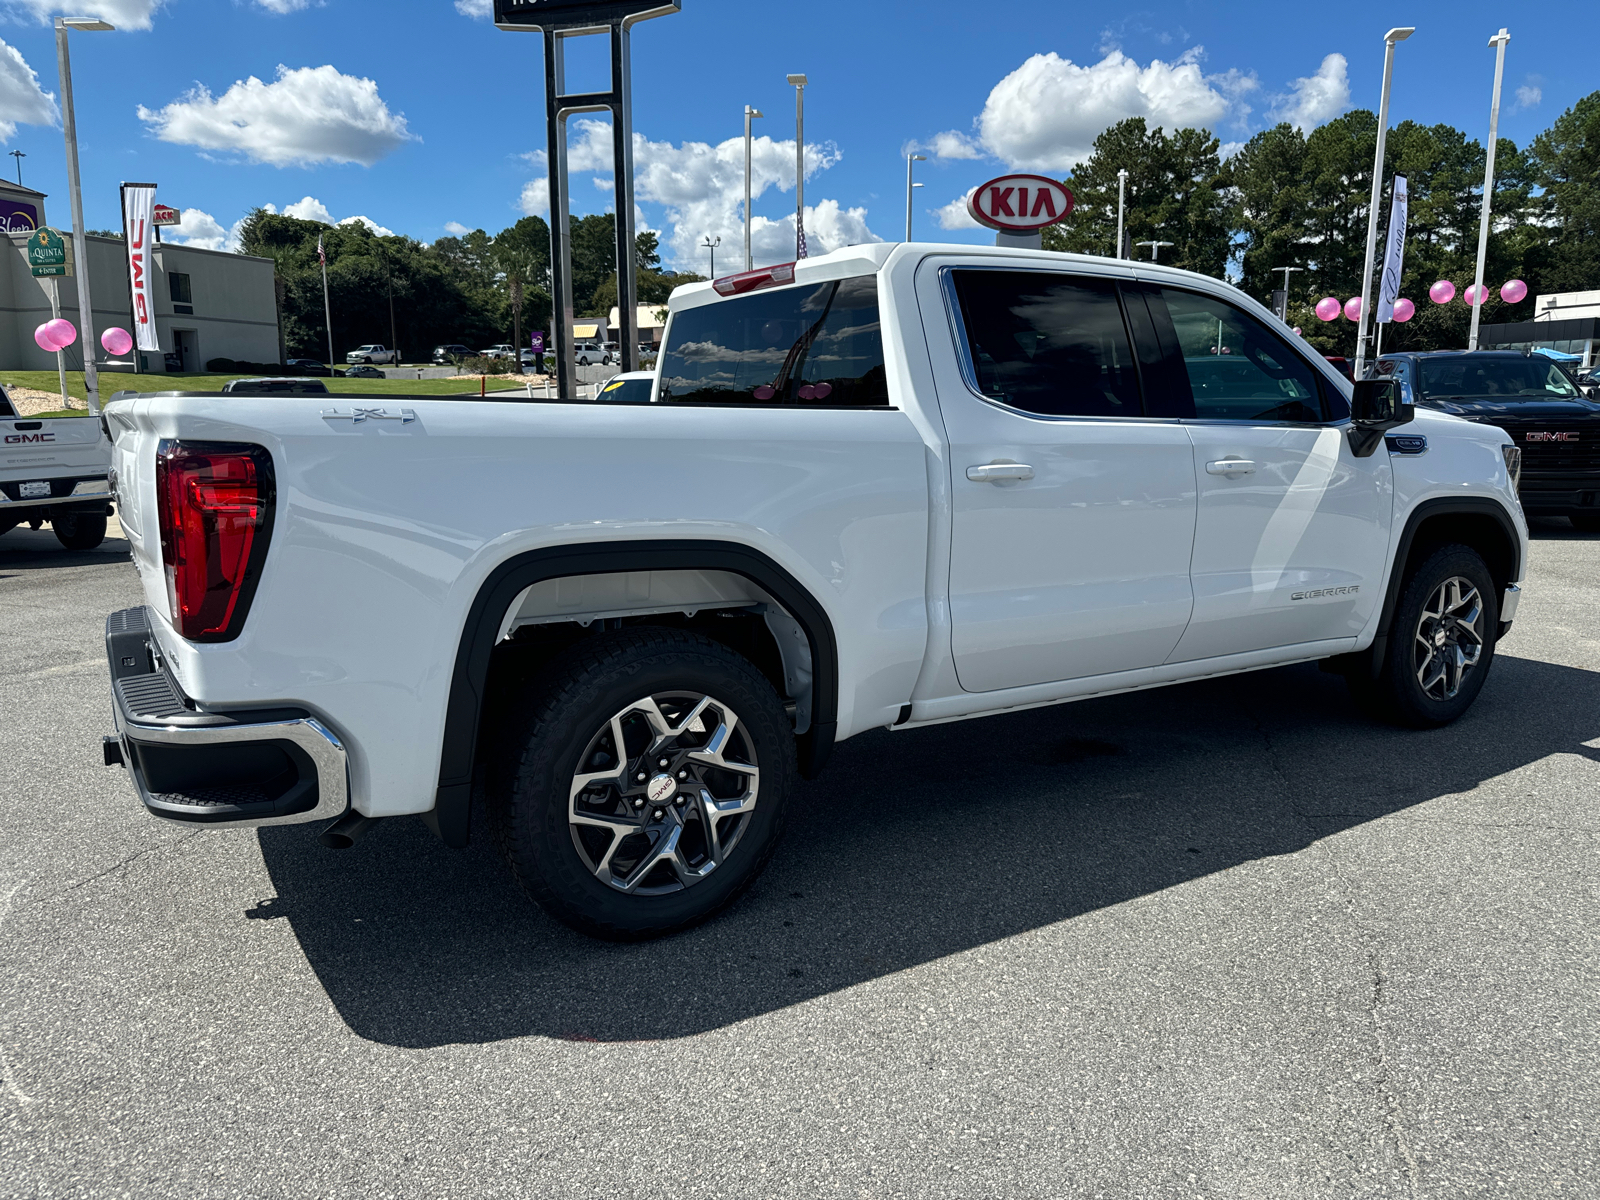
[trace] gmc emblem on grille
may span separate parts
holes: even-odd
[[[1525,433],[1525,441],[1529,443],[1543,443],[1547,442],[1574,443],[1579,441],[1579,434],[1575,432],[1556,432],[1537,431]]]

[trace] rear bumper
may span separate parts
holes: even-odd
[[[290,709],[219,713],[202,712],[189,700],[152,649],[147,611],[140,607],[112,614],[107,620],[106,635],[116,732],[106,745],[108,766],[119,760],[127,769],[139,798],[152,815],[180,823],[245,827],[299,824],[335,818],[347,810],[349,799],[346,751],[337,737],[322,723],[303,711]]]
[[[51,496],[20,498],[20,482],[12,481],[0,485],[0,514],[16,510],[47,508],[97,510],[109,513],[109,503],[114,497],[107,477],[102,475],[87,477],[79,476],[43,481],[51,484]]]

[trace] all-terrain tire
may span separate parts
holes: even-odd
[[[1379,718],[1412,728],[1437,728],[1456,721],[1472,706],[1485,683],[1494,658],[1499,624],[1499,597],[1492,575],[1479,554],[1465,545],[1452,544],[1436,549],[1407,575],[1392,622],[1386,657],[1375,679],[1354,674],[1348,678],[1352,693],[1361,706]],[[1447,649],[1458,641],[1470,649],[1473,638],[1444,629],[1443,644],[1428,647],[1440,637],[1440,622],[1431,615],[1441,610],[1440,592],[1453,581],[1465,581],[1476,591],[1477,610],[1471,627],[1479,645],[1476,661],[1458,673],[1452,690],[1450,673],[1430,688],[1423,685],[1432,665],[1443,660]],[[1458,617],[1471,612],[1464,607]]]
[[[732,903],[762,872],[781,837],[787,798],[796,775],[794,734],[781,701],[768,680],[751,663],[719,643],[686,631],[647,628],[597,635],[558,656],[530,687],[523,709],[505,723],[501,753],[488,778],[491,812],[505,855],[521,887],[549,914],[583,933],[612,941],[637,941],[672,933],[703,921]],[[571,812],[574,783],[581,761],[592,770],[597,758],[586,758],[613,718],[642,700],[672,694],[711,697],[736,716],[735,730],[760,768],[754,808],[743,819],[731,849],[701,881],[659,894],[627,894],[601,877],[581,851]],[[642,820],[659,806],[651,800],[640,814]],[[624,782],[633,787],[637,778],[631,767]],[[631,761],[626,746],[617,759]]]
[[[104,542],[107,531],[107,518],[103,515],[93,516],[77,513],[64,513],[52,518],[51,523],[54,534],[64,548],[75,551],[85,551],[95,549]]]

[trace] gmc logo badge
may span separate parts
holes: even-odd
[[[1552,432],[1536,431],[1525,434],[1525,441],[1529,443],[1574,443],[1579,441],[1579,434],[1575,432]]]
[[[4,441],[6,445],[18,445],[34,443],[46,443],[55,442],[55,433],[19,434],[12,433],[5,436]]]

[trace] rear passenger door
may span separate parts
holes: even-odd
[[[1216,296],[1165,286],[1147,290],[1148,307],[1168,359],[1182,365],[1173,377],[1193,411],[1185,422],[1192,440],[1199,496],[1192,571],[1195,611],[1171,661],[1191,661],[1358,636],[1379,603],[1392,514],[1392,476],[1387,450],[1356,459],[1346,436],[1349,407],[1344,397],[1285,337],[1250,313]]]
[[[1138,362],[1116,277],[1016,269],[952,266],[939,270],[942,298],[954,332],[959,361],[936,371],[939,399],[950,447],[952,530],[949,589],[954,663],[963,690],[985,692],[1156,666],[1171,654],[1189,621],[1192,599],[1188,570],[1197,505],[1191,445],[1181,422],[1146,405],[1144,375],[1163,364]]]

